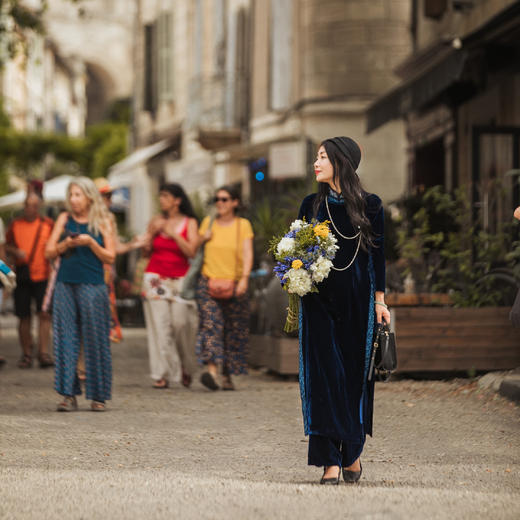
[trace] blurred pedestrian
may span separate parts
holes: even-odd
[[[71,181],[67,189],[67,211],[60,214],[46,248],[46,256],[51,259],[61,256],[53,301],[53,332],[56,361],[55,378],[55,390],[64,397],[57,407],[57,411],[70,411],[78,408],[76,395],[81,395],[81,390],[76,368],[81,345],[84,349],[86,369],[86,398],[92,400],[91,407],[92,411],[104,411],[106,401],[111,398],[112,369],[109,334],[110,330],[110,310],[107,287],[104,281],[103,264],[113,262],[115,258],[115,242],[108,212],[92,180],[85,177],[78,177]]]
[[[17,285],[14,292],[15,313],[19,320],[18,330],[20,343],[22,350],[22,355],[18,363],[18,367],[24,369],[32,367],[33,358],[33,341],[31,331],[31,304],[35,302],[39,325],[38,344],[38,361],[41,368],[51,367],[54,363],[48,353],[50,330],[51,323],[49,314],[42,310],[42,304],[46,289],[49,272],[49,265],[45,255],[45,248],[53,226],[52,220],[41,216],[42,199],[39,192],[29,191],[25,199],[23,213],[20,217],[14,219],[8,229],[6,239],[6,252],[15,259],[15,268],[17,280]]]
[[[253,261],[253,231],[250,223],[247,219],[238,217],[237,212],[240,205],[240,193],[235,187],[226,186],[217,190],[214,199],[216,210],[216,218],[212,221],[208,216],[202,222],[199,231],[201,243],[205,242],[204,260],[197,292],[197,300],[199,311],[199,330],[197,340],[197,352],[199,361],[207,367],[201,376],[201,383],[211,390],[219,390],[218,377],[219,368],[222,374],[222,390],[235,390],[231,375],[247,373],[247,352],[249,329],[249,300],[247,292]]]
[[[157,389],[167,389],[170,382],[181,382],[185,386],[189,386],[196,367],[194,350],[197,325],[196,303],[180,298],[179,294],[182,287],[182,281],[189,268],[189,259],[195,255],[198,245],[197,221],[189,199],[181,186],[177,184],[165,184],[160,187],[159,202],[161,213],[153,218],[148,227],[149,242],[147,248],[150,258],[143,277],[142,295],[147,333],[151,376],[154,381],[153,387]]]
[[[308,464],[325,468],[320,484],[338,484],[343,467],[343,479],[352,484],[360,479],[362,470],[360,458],[367,433],[372,434],[373,395],[374,385],[367,380],[375,321],[390,323],[390,314],[384,301],[385,281],[385,262],[383,246],[384,220],[382,203],[378,196],[364,191],[356,171],[361,158],[360,147],[349,137],[337,137],[321,142],[314,167],[319,186],[316,194],[309,195],[302,201],[298,219],[329,221],[339,246],[330,275],[319,285],[319,293],[311,293],[301,298],[300,353],[300,380],[305,434],[309,435]]]
[[[145,238],[140,236],[134,237],[131,241],[124,243],[120,241],[115,216],[110,210],[112,198],[113,189],[106,178],[100,177],[94,181],[109,212],[110,219],[113,229],[113,234],[115,241],[115,247],[116,255],[121,255],[144,246],[146,242]],[[115,288],[115,283],[116,273],[115,264],[104,264],[105,281],[108,286],[111,312],[111,325],[110,338],[112,342],[119,343],[123,338],[121,327],[117,312]]]

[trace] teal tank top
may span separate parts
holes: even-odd
[[[77,284],[93,284],[97,285],[104,284],[104,274],[103,265],[101,261],[92,251],[89,246],[81,246],[68,249],[64,255],[62,255],[58,274],[57,281],[66,283]],[[81,234],[88,234],[93,237],[95,241],[104,247],[103,236],[99,233],[96,235],[88,231],[88,224],[81,224],[77,222],[69,216],[65,226],[65,233],[70,232]]]

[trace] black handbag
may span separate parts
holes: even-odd
[[[387,324],[382,324],[378,323],[376,327],[368,376],[368,380],[371,381],[375,373],[379,379],[387,382],[391,375],[397,368],[397,359],[395,335],[389,328]]]
[[[30,274],[30,269],[29,267],[33,260],[40,234],[43,220],[40,217],[40,222],[37,231],[31,250],[30,254],[28,258],[27,263],[21,264],[16,266],[16,279],[17,285],[26,284],[32,281]]]

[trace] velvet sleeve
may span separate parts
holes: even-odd
[[[311,220],[313,202],[316,195],[317,194],[311,194],[304,198],[300,207],[298,214],[298,219],[302,219],[305,217],[307,221]]]
[[[373,197],[378,199],[379,202],[374,210],[369,212],[369,217],[374,235],[372,251],[372,255],[375,274],[375,290],[385,292],[386,280],[384,248],[384,210],[381,202],[378,197],[374,196]]]

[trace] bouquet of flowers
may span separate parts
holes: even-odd
[[[282,237],[276,237],[272,240],[270,250],[274,255],[276,262],[274,271],[280,281],[282,286],[289,294],[289,306],[284,331],[291,332],[298,328],[298,298],[312,292],[318,292],[317,285],[328,277],[338,247],[336,238],[329,230],[328,221],[318,222],[315,218],[309,223],[304,220],[296,220],[291,224],[288,232]]]

